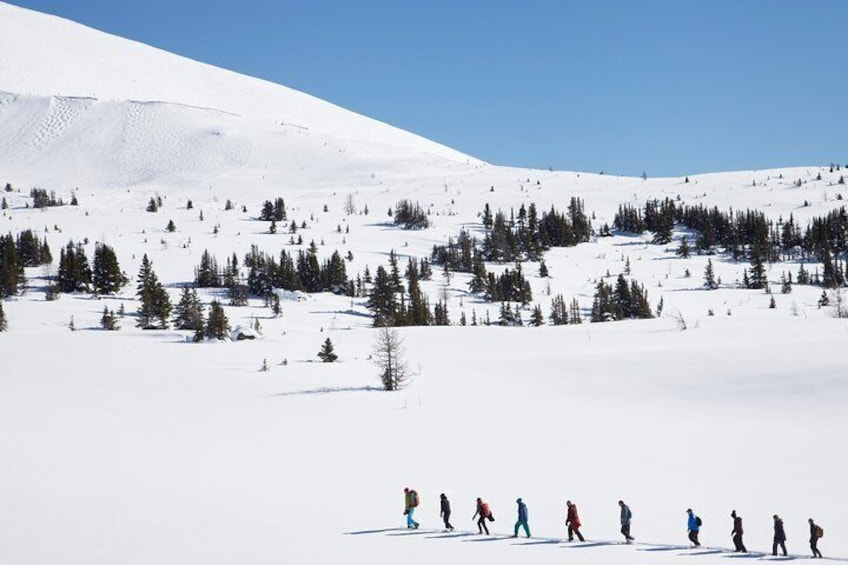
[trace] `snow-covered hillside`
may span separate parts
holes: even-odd
[[[322,261],[338,250],[352,279],[386,265],[393,249],[404,267],[465,230],[480,238],[482,210],[565,209],[573,196],[582,199],[596,235],[624,203],[641,208],[650,199],[762,212],[772,220],[792,218],[801,226],[843,205],[845,169],[816,166],[656,179],[497,167],[295,91],[195,62],[42,14],[0,3],[0,194],[8,206],[0,216],[0,236],[33,229],[52,249],[53,264],[26,269],[28,290],[1,302],[9,325],[0,342],[0,563],[399,563],[679,563],[691,555],[703,565],[727,562],[733,508],[743,516],[752,558],[771,551],[771,515],[785,518],[791,554],[806,555],[809,516],[824,525],[823,553],[848,558],[844,440],[848,323],[820,304],[822,287],[796,284],[788,294],[779,293],[781,275],[799,272],[800,259],[766,265],[772,294],[740,287],[750,264],[721,253],[684,258],[675,253],[683,236],[697,235],[678,227],[670,243],[654,244],[650,234],[617,233],[544,253],[550,277],[540,277],[538,261],[522,263],[534,300],[520,312],[526,323],[535,304],[547,315],[557,294],[576,301],[586,319],[597,283],[625,273],[644,285],[657,319],[535,327],[482,326],[484,319],[497,320],[501,306],[469,291],[467,273],[435,274],[421,284],[432,305],[444,299],[452,326],[400,328],[413,378],[403,392],[383,393],[371,358],[374,332],[365,296],[282,293],[282,316],[275,317],[257,296],[244,307],[224,306],[232,326],[261,323],[260,340],[192,343],[190,331],[135,328],[136,279],[116,295],[64,294],[52,302],[45,299],[63,247],[72,240],[92,255],[98,241],[113,247],[124,273],[134,279],[145,254],[175,302],[207,249],[221,264],[234,253],[240,262],[253,245],[275,256],[315,247]],[[533,541],[468,535],[477,495],[492,503],[497,534],[511,534],[517,496],[529,503]],[[387,215],[403,198],[421,204],[432,226],[403,231]],[[563,543],[566,499],[577,501],[589,543]],[[421,492],[420,531],[403,530],[402,490],[407,485]],[[631,503],[637,546],[618,546],[618,499]],[[703,550],[686,548],[685,509],[691,507],[703,518]],[[264,200],[285,199],[288,219],[275,228],[257,219]],[[439,533],[438,493],[452,499],[457,534]],[[41,187],[79,205],[33,209],[32,187]],[[116,333],[99,329],[103,308],[127,311]],[[319,363],[316,354],[327,337],[335,344],[338,363]],[[716,290],[704,290],[703,274],[710,260],[720,281]],[[227,299],[224,289],[198,289],[203,303]],[[156,212],[145,211],[151,199],[162,201]],[[515,266],[489,263],[492,273]]]

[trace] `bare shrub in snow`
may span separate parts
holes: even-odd
[[[387,326],[378,329],[372,352],[372,360],[380,368],[380,378],[385,391],[394,391],[403,388],[407,380],[407,364],[403,357],[405,352],[402,339],[396,330]]]

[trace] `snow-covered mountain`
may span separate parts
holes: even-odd
[[[201,63],[95,30],[63,19],[0,3],[0,126],[0,160],[5,174],[45,184],[71,186],[126,185],[202,181],[240,169],[287,169],[287,165],[318,166],[328,171],[379,158],[390,160],[470,163],[476,160],[441,145],[294,90]]]
[[[693,558],[702,565],[728,562],[732,509],[744,516],[750,557],[770,559],[773,514],[784,516],[792,554],[806,554],[809,516],[825,526],[824,555],[848,556],[843,437],[846,428],[845,321],[821,303],[822,287],[798,284],[782,295],[781,278],[803,266],[797,257],[766,265],[771,292],[740,288],[750,264],[726,254],[679,256],[681,238],[698,235],[678,226],[670,243],[654,244],[650,233],[617,233],[545,252],[546,278],[535,260],[521,264],[534,298],[520,313],[526,323],[535,304],[547,315],[558,294],[575,301],[586,318],[598,283],[625,273],[645,285],[656,319],[537,327],[483,326],[485,319],[497,320],[502,306],[469,291],[469,273],[435,273],[420,283],[431,304],[444,301],[452,326],[402,328],[412,382],[400,393],[382,393],[372,359],[372,319],[363,296],[280,292],[283,315],[274,317],[261,298],[224,309],[232,325],[261,325],[260,340],[192,344],[189,331],[138,329],[136,279],[116,295],[68,294],[45,300],[62,248],[71,240],[92,255],[98,241],[113,246],[123,271],[134,280],[145,254],[175,302],[207,249],[222,264],[234,254],[240,263],[253,245],[273,256],[315,248],[322,261],[338,250],[352,279],[376,272],[394,249],[402,270],[464,230],[481,237],[483,206],[517,214],[521,206],[564,210],[573,196],[582,200],[597,235],[622,203],[641,209],[650,198],[791,218],[801,226],[843,205],[845,168],[815,166],[655,179],[498,167],[293,90],[199,63],[60,19],[0,3],[0,194],[8,206],[0,215],[0,235],[32,230],[51,246],[53,263],[27,269],[27,292],[1,301],[10,328],[0,335],[0,562],[13,564],[454,563],[674,564]],[[432,225],[422,230],[400,230],[387,214],[402,199],[420,203]],[[496,538],[478,537],[470,520],[477,495],[492,503]],[[565,500],[578,502],[588,543],[564,543]],[[401,493],[406,485],[421,493],[420,530],[405,531]],[[517,496],[529,503],[533,541],[510,539]],[[637,546],[619,545],[617,500],[632,504]],[[288,215],[275,229],[257,217],[264,201],[284,197]],[[688,506],[703,518],[702,550],[687,549],[685,526]],[[438,493],[450,494],[458,533],[440,533]],[[32,187],[41,187],[79,205],[33,209]],[[116,333],[99,329],[103,309],[126,312]],[[336,347],[338,363],[318,363],[316,354],[327,337]],[[198,289],[203,304],[228,299],[223,288]],[[702,278],[708,263],[715,269],[718,289],[705,290]],[[489,262],[493,274],[515,266]],[[808,260],[810,274],[824,267]]]

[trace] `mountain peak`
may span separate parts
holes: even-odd
[[[0,90],[24,96],[88,97],[103,101],[166,102],[217,110],[255,120],[296,125],[304,129],[342,140],[397,147],[458,161],[466,162],[470,157],[452,149],[290,88],[202,63],[137,42],[111,35],[65,19],[21,8],[0,2]]]

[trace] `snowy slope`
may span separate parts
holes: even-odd
[[[53,303],[45,300],[46,279],[57,265],[27,269],[28,293],[2,302],[10,325],[0,342],[0,563],[26,564],[441,563],[677,564],[691,558],[703,565],[727,563],[732,508],[745,518],[749,550],[770,552],[771,514],[784,516],[792,554],[806,554],[806,518],[815,517],[825,528],[824,555],[848,558],[844,433],[846,427],[845,322],[817,304],[822,289],[797,285],[791,294],[770,294],[737,288],[747,263],[712,256],[721,289],[705,291],[701,279],[708,257],[678,258],[674,252],[683,231],[668,245],[652,245],[649,235],[619,234],[545,254],[551,278],[539,278],[537,264],[524,264],[535,300],[547,314],[553,296],[575,297],[586,314],[597,280],[629,270],[665,312],[658,320],[536,328],[438,327],[401,329],[414,379],[402,393],[382,393],[369,357],[374,336],[364,299],[322,294],[283,300],[283,316],[275,319],[256,297],[245,307],[225,307],[232,324],[262,323],[262,338],[253,342],[189,344],[187,332],[135,329],[135,280],[117,296],[65,295]],[[654,179],[495,167],[291,90],[190,61],[51,17],[0,4],[0,184],[13,183],[0,219],[0,234],[33,228],[48,241],[55,259],[68,240],[83,242],[90,258],[98,240],[114,247],[122,268],[133,278],[145,253],[175,299],[207,248],[222,262],[251,248],[294,253],[315,240],[322,260],[336,250],[353,256],[346,266],[351,277],[385,264],[392,248],[402,260],[424,257],[464,227],[479,235],[481,208],[565,207],[572,195],[582,198],[596,228],[611,221],[618,205],[665,197],[727,209],[760,209],[772,218],[792,216],[802,224],[843,204],[842,172],[816,166]],[[497,318],[499,307],[467,291],[468,275],[443,276],[422,283],[431,303],[445,297],[451,320]],[[497,534],[510,533],[518,495],[528,502],[535,541],[466,536],[477,495],[492,503]],[[392,226],[386,212],[404,197],[429,210],[432,228],[410,232]],[[283,196],[304,244],[256,219],[263,200]],[[402,487],[413,486],[422,494],[421,532],[402,531]],[[577,501],[589,544],[564,544],[565,499]],[[619,546],[616,500],[631,503],[638,546]],[[41,186],[81,205],[36,210],[29,207],[31,186]],[[685,548],[685,510],[691,506],[704,519],[703,551]],[[438,493],[450,494],[459,536],[438,533]],[[104,306],[116,310],[127,308],[118,333],[97,328]],[[317,363],[316,353],[327,336],[337,346],[338,364]],[[783,271],[798,272],[795,262],[770,265],[769,279],[776,290]],[[224,296],[217,288],[199,292],[204,303]],[[164,200],[158,213],[143,210],[154,195]]]
[[[75,179],[80,183],[130,183],[157,179],[171,184],[187,171],[207,171],[212,178],[218,171],[250,165],[244,161],[256,146],[270,146],[279,156],[297,148],[297,140],[306,136],[316,147],[328,144],[354,158],[390,156],[393,160],[415,158],[465,163],[477,161],[454,150],[291,89],[186,59],[142,44],[112,36],[66,20],[0,3],[0,92],[4,92],[0,106],[0,140],[0,168],[11,173],[48,168],[40,182],[54,181],[53,169],[67,170],[74,159],[102,164],[110,149],[138,152],[140,144],[155,151],[147,157],[159,165],[152,169],[119,156],[100,177]],[[202,163],[184,161],[183,156],[189,150],[201,154]]]

